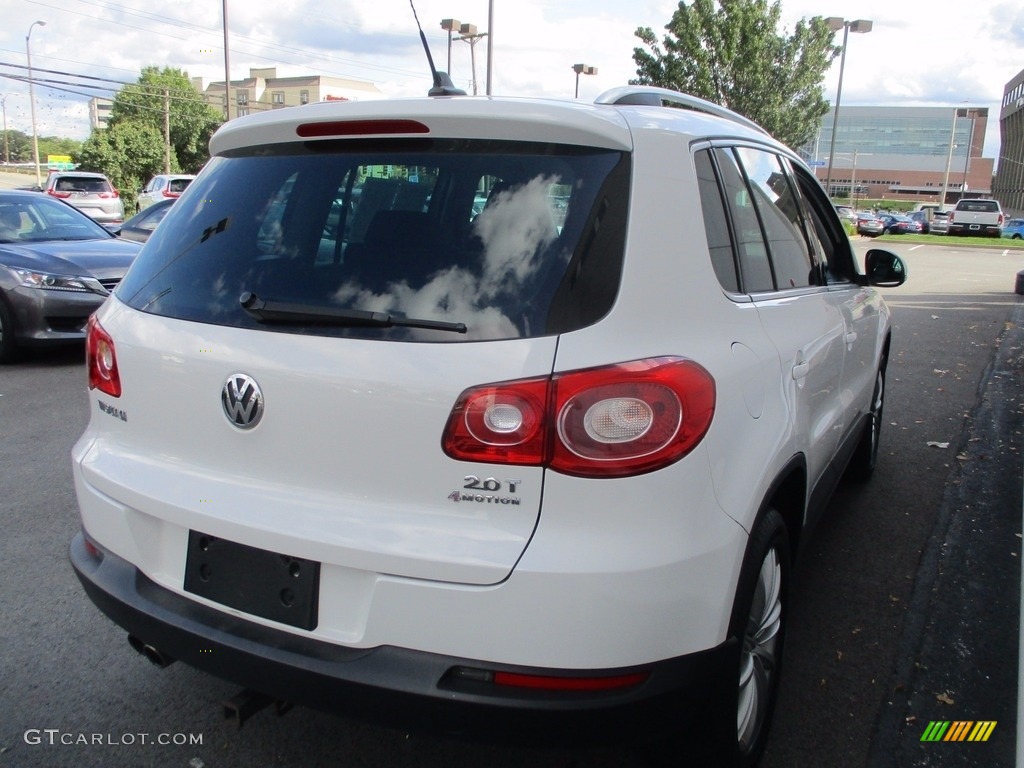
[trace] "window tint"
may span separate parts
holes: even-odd
[[[55,190],[61,192],[72,192],[103,193],[111,191],[112,187],[105,179],[90,177],[83,177],[67,176],[58,178],[53,186]]]
[[[773,153],[746,147],[737,149],[750,182],[754,200],[767,238],[777,289],[806,287],[816,282],[813,267],[804,233],[799,201],[778,156]]]
[[[749,293],[772,291],[775,287],[771,265],[754,202],[732,150],[716,149],[715,153],[734,227],[743,291]]]
[[[848,238],[820,184],[812,175],[797,165],[788,164],[796,183],[806,224],[806,230],[818,267],[819,281],[829,284],[846,283],[854,280],[856,271]]]
[[[981,212],[999,212],[999,205],[996,201],[990,200],[964,200],[957,202],[956,211]]]
[[[401,340],[458,341],[536,336],[575,329],[598,320],[609,310],[618,290],[628,199],[629,156],[615,151],[518,142],[445,140],[335,141],[269,146],[216,159],[192,185],[201,189],[177,202],[125,279],[119,295],[140,310],[183,319],[275,331]],[[467,335],[404,328],[262,325],[241,308],[238,298],[248,291],[265,300],[467,324]]]
[[[696,152],[695,164],[702,210],[710,257],[716,275],[723,288],[731,292],[739,292],[739,284],[727,214],[721,188],[716,176],[710,150]]]

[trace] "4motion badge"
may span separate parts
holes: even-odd
[[[448,499],[457,502],[469,502],[487,504],[510,505],[518,506],[522,501],[516,493],[518,488],[523,482],[519,480],[507,480],[503,482],[493,478],[486,478],[482,479],[474,475],[466,475],[464,479],[463,490],[455,490],[448,495]]]

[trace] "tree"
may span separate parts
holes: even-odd
[[[123,87],[115,97],[111,112],[110,128],[124,121],[152,126],[162,138],[164,131],[165,109],[168,115],[171,150],[171,172],[197,173],[208,158],[208,140],[223,119],[192,85],[187,73],[175,68],[166,67],[162,70],[154,66],[144,67],[137,83]],[[163,159],[152,170],[152,174],[163,171]]]
[[[21,131],[10,129],[7,133],[7,145],[11,163],[32,162],[32,143],[31,136]]]
[[[754,121],[790,147],[799,147],[812,140],[828,107],[822,88],[823,76],[841,49],[833,44],[834,35],[820,16],[798,22],[791,36],[777,33],[781,12],[779,0],[769,5],[768,0],[694,0],[688,5],[681,1],[668,26],[661,48],[651,28],[637,28],[635,35],[650,49],[635,48],[633,57],[638,69],[635,84],[654,85],[685,92],[729,108]]]
[[[162,134],[153,126],[141,121],[124,120],[112,123],[105,129],[94,129],[76,157],[79,169],[105,173],[125,199],[126,214],[134,210],[135,194],[151,176],[162,168],[164,157],[164,144]]]

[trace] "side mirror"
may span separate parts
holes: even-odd
[[[869,285],[880,287],[897,287],[903,284],[907,278],[907,266],[900,257],[888,251],[873,248],[866,253],[866,278]]]

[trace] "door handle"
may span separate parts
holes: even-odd
[[[802,350],[797,353],[792,371],[793,378],[798,381],[806,377],[809,371],[809,363],[806,362],[803,351]]]

